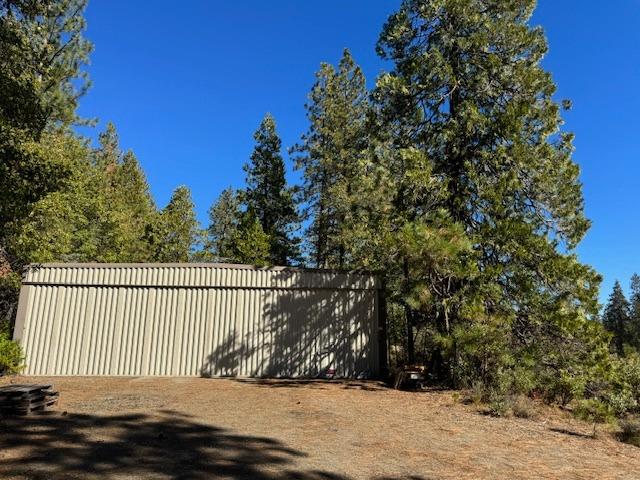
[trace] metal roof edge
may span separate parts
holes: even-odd
[[[210,262],[204,262],[160,263],[146,262],[136,263],[111,263],[89,262],[53,262],[49,263],[32,263],[26,266],[27,269],[48,268],[179,268],[189,267],[198,268],[212,268],[243,269],[261,271],[286,271],[316,273],[326,273],[358,275],[381,276],[384,272],[357,269],[353,270],[339,269],[329,269],[287,266],[271,266],[263,267],[254,265]]]

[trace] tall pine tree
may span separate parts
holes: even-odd
[[[298,239],[293,236],[297,220],[297,216],[292,189],[287,186],[285,175],[285,165],[281,153],[281,140],[276,131],[276,125],[272,116],[267,113],[254,135],[255,146],[249,162],[243,167],[246,173],[246,188],[243,193],[247,211],[253,211],[261,225],[262,229],[270,238],[270,263],[278,265],[288,265],[299,257]]]
[[[154,250],[152,258],[155,262],[174,263],[190,262],[198,237],[198,224],[194,210],[194,206],[189,188],[180,185],[173,193],[169,202],[159,215],[155,224],[148,230],[148,238]]]
[[[234,262],[259,266],[268,266],[271,262],[271,248],[272,244],[269,236],[263,229],[256,215],[251,209],[242,213],[238,227],[230,241],[231,254]]]
[[[349,51],[345,49],[336,71],[332,64],[323,63],[316,75],[316,81],[309,95],[309,102],[306,106],[310,125],[300,144],[291,149],[297,153],[296,167],[303,170],[302,202],[311,221],[307,234],[312,259],[317,267],[343,268],[355,263],[349,255],[353,238],[348,234],[359,219],[356,211],[359,200],[356,185],[360,176],[365,174],[364,158],[367,148],[367,117],[369,105],[365,79],[360,67],[356,65]]]
[[[602,337],[596,324],[588,320],[597,313],[598,275],[589,267],[579,263],[573,251],[590,225],[584,214],[579,169],[572,159],[572,135],[561,131],[560,107],[553,99],[556,87],[540,63],[548,48],[542,30],[528,25],[536,0],[406,0],[385,25],[378,44],[378,53],[395,64],[392,72],[379,77],[374,95],[389,150],[389,172],[400,186],[392,202],[400,222],[392,229],[401,232],[416,230],[431,239],[441,229],[461,243],[450,264],[424,265],[434,271],[415,270],[411,260],[416,252],[404,252],[396,259],[403,276],[399,287],[409,325],[416,322],[432,330],[425,354],[439,377],[457,384],[482,374],[486,381],[497,382],[486,375],[529,367],[535,371],[534,378],[559,378],[557,373],[571,371],[573,379],[589,373],[602,354]],[[489,363],[485,355],[492,341],[501,342],[493,352],[512,352],[494,356],[495,364]],[[430,189],[417,190],[410,185],[416,180]]]
[[[156,214],[156,207],[150,192],[146,176],[133,152],[127,151],[124,155],[114,175],[114,194],[112,215],[121,232],[121,245],[118,262],[140,262],[147,261],[151,254],[148,244],[145,240],[146,227],[152,222]]]
[[[622,356],[624,353],[624,345],[628,343],[631,338],[631,324],[630,305],[625,296],[619,281],[616,281],[603,314],[602,320],[606,329],[613,334],[612,342],[618,355]]]
[[[630,328],[631,332],[631,342],[636,349],[640,352],[640,276],[637,274],[632,274],[631,280],[630,311],[631,323]]]
[[[30,215],[22,221],[10,244],[15,252],[26,262],[67,261],[128,262],[142,262],[151,259],[151,250],[145,238],[146,227],[155,221],[156,211],[145,176],[134,154],[130,152],[123,155],[120,149],[115,128],[110,124],[100,136],[100,147],[91,153],[82,141],[70,138],[60,145],[48,145],[49,157],[64,156],[69,160],[73,174],[59,191],[51,193],[34,204]]]
[[[76,110],[79,97],[86,91],[88,83],[84,66],[93,47],[83,36],[85,25],[83,14],[86,0],[11,1],[1,0],[0,5],[0,132],[0,249],[14,261],[20,263],[21,259],[7,249],[8,236],[14,233],[20,221],[28,215],[33,204],[50,192],[56,192],[73,175],[73,159],[57,154],[47,155],[50,148],[55,151],[58,145],[73,142],[73,136],[68,127],[78,120]]]
[[[209,218],[210,222],[206,232],[206,238],[204,248],[209,258],[219,262],[229,262],[238,261],[235,257],[235,247],[234,243],[238,237],[242,215],[240,208],[240,200],[237,192],[231,188],[227,188],[222,192],[217,200],[211,207],[209,211]]]
[[[145,236],[146,228],[155,220],[156,208],[150,193],[146,178],[133,152],[122,153],[116,128],[109,122],[104,132],[99,135],[100,146],[93,154],[93,170],[90,188],[96,196],[90,201],[98,202],[94,227],[98,249],[95,256],[98,261],[141,262],[149,259],[152,253]]]

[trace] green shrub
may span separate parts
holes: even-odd
[[[484,385],[481,381],[474,381],[469,393],[469,401],[475,405],[478,405],[482,403],[486,400],[486,389]]]
[[[640,354],[634,353],[620,360],[619,369],[619,375],[618,384],[616,390],[617,394],[625,398],[627,402],[626,409],[629,412],[638,412],[640,405]]]
[[[593,437],[596,437],[596,428],[597,424],[609,422],[615,418],[612,410],[606,402],[593,398],[591,399],[586,399],[578,401],[575,410],[574,408],[574,413],[579,419],[593,423]]]
[[[543,397],[548,403],[557,403],[563,406],[567,405],[573,400],[583,398],[587,382],[585,376],[577,375],[567,370],[561,370],[559,371],[544,372],[545,374],[540,382],[540,390]]]
[[[623,418],[628,415],[640,412],[640,355],[634,352],[629,352],[626,357],[616,358],[612,364],[612,368],[607,380],[601,380],[598,382],[591,382],[587,384],[585,391],[585,398],[597,398],[605,404],[612,415],[618,418]]]
[[[0,375],[13,374],[19,373],[22,369],[24,365],[23,364],[24,359],[22,350],[19,344],[11,339],[6,331],[0,331]]]
[[[491,399],[488,405],[488,414],[495,417],[507,417],[511,415],[510,402],[507,396],[501,395],[494,395]]]
[[[637,398],[634,395],[629,389],[623,389],[621,390],[612,392],[607,396],[606,401],[613,414],[617,417],[621,417],[630,412],[636,411],[638,406]]]
[[[604,423],[613,419],[613,413],[612,411],[607,403],[597,399],[585,399],[577,402],[574,412],[577,418],[586,421],[590,421],[594,423]]]
[[[21,276],[14,272],[7,274],[0,274],[0,331],[5,331],[12,321],[14,319],[18,303]]]

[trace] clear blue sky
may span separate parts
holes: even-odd
[[[156,201],[163,207],[175,187],[183,183],[191,188],[200,220],[205,223],[207,209],[224,187],[243,185],[242,165],[252,150],[252,135],[266,111],[275,115],[285,148],[293,144],[306,129],[304,104],[315,73],[321,61],[336,62],[347,46],[364,69],[370,86],[385,67],[373,50],[382,25],[389,13],[396,9],[400,0],[326,0],[322,1],[290,0],[191,0],[178,5],[167,1],[144,2],[117,0],[91,0],[87,11],[88,37],[96,45],[89,71],[94,86],[81,102],[80,114],[100,118],[98,129],[83,132],[93,136],[108,120],[117,124],[123,148],[134,150],[146,171]],[[581,258],[604,275],[602,298],[607,297],[616,278],[626,285],[631,274],[640,267],[640,0],[618,0],[607,2],[592,0],[540,0],[533,23],[544,26],[551,47],[545,63],[559,86],[558,98],[571,98],[575,108],[566,114],[566,128],[576,133],[576,160],[582,168],[587,213],[594,224],[578,251]]]

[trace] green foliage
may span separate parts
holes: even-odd
[[[3,0],[0,5],[0,85],[2,92],[0,99],[0,242],[4,240],[7,225],[28,215],[31,205],[48,193],[56,190],[70,173],[64,164],[60,164],[50,158],[39,144],[42,135],[46,130],[51,134],[64,130],[77,119],[76,110],[78,100],[88,86],[86,75],[82,69],[93,46],[81,35],[86,26],[83,15],[86,0],[56,0],[25,2],[15,2]]]
[[[255,147],[246,168],[246,189],[224,191],[211,209],[202,252],[194,252],[200,235],[189,190],[180,186],[162,211],[154,205],[143,170],[132,152],[122,153],[115,127],[109,123],[96,150],[72,131],[78,99],[88,86],[83,70],[92,46],[82,37],[84,0],[0,1],[0,296],[0,319],[10,322],[14,314],[21,267],[28,262],[63,261],[137,262],[185,262],[195,258],[263,265],[294,263],[301,257],[296,231],[302,219],[308,227],[304,246],[312,264],[322,267],[375,270],[385,272],[391,349],[398,361],[425,361],[431,378],[445,385],[472,389],[478,401],[487,402],[494,414],[528,416],[528,395],[563,404],[575,403],[577,414],[596,422],[638,411],[640,403],[640,361],[632,347],[640,347],[640,277],[633,276],[630,304],[617,283],[601,323],[597,321],[599,276],[576,258],[575,249],[588,229],[578,167],[572,160],[573,136],[564,130],[561,113],[571,102],[553,100],[557,88],[540,63],[548,48],[542,30],[529,25],[536,1],[405,0],[384,26],[377,46],[379,54],[394,65],[368,93],[362,72],[346,49],[338,65],[321,64],[306,107],[310,128],[292,151],[304,179],[298,198],[305,216],[300,220],[294,200],[297,190],[287,185],[281,143],[273,117],[267,115],[254,135]],[[17,368],[19,355],[7,337],[0,337],[0,343],[9,353],[8,370]],[[610,355],[611,338],[618,355]]]
[[[0,328],[0,375],[15,374],[20,372],[24,366],[23,364],[24,358],[20,345],[11,339],[6,328]]]
[[[241,220],[237,230],[232,241],[232,253],[234,260],[239,263],[260,266],[268,266],[270,262],[272,252],[271,248],[272,244],[269,235],[263,229],[259,220],[252,210],[250,210],[241,216]]]
[[[133,152],[129,151],[123,157],[121,162],[113,174],[112,189],[113,196],[109,200],[107,207],[113,218],[112,223],[118,227],[120,231],[118,261],[123,262],[138,262],[150,259],[151,255],[144,237],[146,226],[151,223],[156,215],[156,207],[150,193],[146,177]]]
[[[11,332],[13,323],[17,309],[18,299],[21,279],[19,274],[9,270],[7,264],[2,265],[2,252],[0,252],[0,271],[5,270],[0,273],[0,331],[4,331]]]
[[[574,410],[574,414],[580,419],[594,423],[594,435],[595,433],[595,424],[610,422],[614,419],[612,411],[608,405],[600,400],[596,399],[585,399],[578,402]]]
[[[633,352],[623,358],[618,359],[615,366],[615,371],[610,381],[606,386],[606,394],[605,399],[616,416],[621,417],[628,413],[640,413],[640,354]]]
[[[180,186],[174,192],[168,204],[158,216],[155,223],[148,228],[147,237],[153,251],[152,257],[155,261],[172,263],[187,262],[191,259],[199,234],[198,226],[190,191],[186,186]]]
[[[636,350],[640,351],[640,275],[634,274],[631,278],[630,314],[630,343],[634,346]]]
[[[223,261],[262,266],[272,265],[273,243],[271,237],[263,228],[259,219],[254,210],[250,208],[243,212],[241,208],[241,195],[229,188],[222,192],[220,196],[209,212],[210,224],[207,230],[204,252],[206,260]]]
[[[25,261],[23,253],[14,252],[15,237],[21,229],[23,220],[31,215],[35,204],[49,194],[62,189],[73,174],[73,165],[61,146],[68,143],[70,125],[79,121],[76,112],[78,100],[86,90],[88,83],[83,67],[93,46],[82,36],[85,26],[83,11],[86,4],[85,0],[10,1],[0,0],[0,139],[0,253],[0,318],[9,318],[11,323],[16,307],[17,297],[14,281]]]
[[[385,25],[378,44],[378,53],[395,64],[392,71],[379,77],[373,96],[375,109],[373,151],[378,165],[383,165],[387,201],[380,204],[384,212],[384,271],[388,273],[392,300],[404,306],[409,359],[413,330],[427,332],[418,348],[434,377],[445,383],[463,387],[479,380],[497,400],[514,393],[538,393],[562,403],[585,396],[587,385],[612,373],[606,335],[595,321],[599,278],[591,268],[579,263],[573,250],[587,231],[578,167],[572,160],[572,135],[561,131],[560,106],[554,101],[555,85],[540,63],[547,49],[543,31],[528,24],[536,2],[530,0],[511,2],[460,0],[406,0]]]
[[[114,124],[109,123],[105,131],[99,137],[101,147],[93,152],[91,162],[93,167],[88,176],[88,184],[84,191],[92,192],[98,209],[96,217],[93,222],[98,227],[96,230],[98,250],[95,255],[99,261],[137,262],[153,260],[153,253],[145,237],[145,233],[157,217],[156,207],[150,194],[146,177],[133,152],[121,153],[118,137]]]
[[[612,370],[598,386],[596,395],[589,391],[590,396],[597,396],[617,418],[623,418],[627,415],[640,413],[640,353],[638,349],[638,335],[640,295],[640,277],[633,275],[631,282],[631,301],[627,302],[619,282],[616,282],[604,311],[602,322],[609,332],[613,350],[618,354],[616,359],[612,363]],[[587,389],[592,390],[591,384]]]
[[[631,315],[629,303],[625,297],[620,284],[617,280],[610,296],[602,318],[603,324],[607,330],[613,334],[612,343],[616,351],[620,356],[624,355],[624,345],[628,340],[633,338],[633,332],[631,328]]]
[[[254,135],[255,146],[249,162],[244,167],[246,174],[246,188],[243,193],[243,198],[247,211],[253,211],[261,225],[263,231],[268,235],[270,244],[270,262],[279,265],[287,265],[298,258],[298,240],[292,236],[292,231],[296,228],[297,214],[293,198],[293,190],[286,185],[284,160],[281,155],[281,141],[276,131],[276,125],[272,116],[267,113]]]
[[[509,385],[505,385],[507,378],[506,372],[515,363],[509,348],[508,339],[509,324],[488,318],[483,322],[479,321],[471,322],[467,325],[456,325],[450,335],[439,334],[433,331],[435,347],[447,357],[453,357],[456,361],[454,373],[457,385],[467,388],[477,382],[488,387],[497,389],[504,393],[508,393]]]
[[[352,232],[359,220],[356,207],[359,200],[356,185],[366,171],[363,157],[367,149],[367,115],[370,109],[365,79],[360,68],[355,63],[349,51],[345,49],[336,71],[332,65],[323,63],[316,75],[316,81],[310,93],[306,112],[310,123],[309,130],[302,138],[302,142],[291,150],[298,154],[295,166],[303,171],[304,183],[301,190],[301,200],[306,208],[305,214],[312,221],[306,233],[306,245],[316,267],[344,268],[355,263],[349,255],[353,238]]]
[[[3,101],[32,102],[29,106],[3,105],[4,109],[45,122],[59,122],[67,125],[77,120],[76,111],[78,100],[88,87],[87,74],[81,69],[87,62],[93,47],[82,35],[87,26],[83,14],[86,7],[86,0],[67,0],[17,1],[1,0],[0,5],[0,22],[2,49],[2,65],[3,85],[7,86],[7,97],[3,96]],[[32,124],[39,122],[18,122]]]
[[[93,195],[86,195],[83,187],[88,166],[87,160],[88,150],[83,142],[71,135],[56,132],[44,134],[39,142],[32,146],[38,155],[46,155],[52,163],[62,166],[68,172],[65,180],[58,185],[57,190],[49,193],[31,204],[29,215],[10,224],[7,230],[10,234],[6,240],[10,252],[22,263],[65,260],[78,245],[74,240],[76,230],[83,227],[82,220],[85,212],[80,211],[86,200],[92,200]]]
[[[119,149],[115,128],[110,124],[100,137],[101,147],[92,153],[82,140],[70,135],[44,136],[40,143],[51,158],[57,158],[59,163],[66,163],[71,173],[69,178],[58,190],[47,195],[33,205],[30,215],[16,226],[14,234],[9,240],[10,248],[24,263],[35,262],[60,261],[138,262],[152,260],[152,252],[145,237],[147,228],[154,220],[156,214],[145,176],[132,152],[122,155]]]
[[[209,258],[219,262],[230,262],[239,261],[234,257],[235,247],[234,242],[240,237],[238,232],[242,218],[242,214],[240,208],[240,199],[238,193],[231,188],[227,188],[220,195],[218,199],[211,207],[209,211],[210,224],[206,232],[206,238],[204,248],[206,254],[205,258]]]

